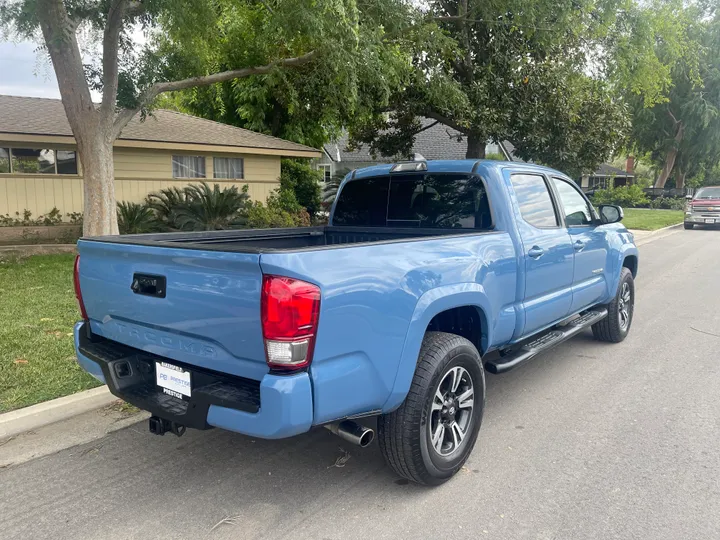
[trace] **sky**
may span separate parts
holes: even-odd
[[[0,94],[20,96],[26,96],[56,98],[60,97],[56,79],[49,58],[45,55],[36,53],[36,44],[26,41],[17,43],[7,42],[0,42]]]
[[[54,98],[61,98],[57,83],[49,56],[45,52],[37,53],[37,43],[29,41],[22,41],[15,43],[0,40],[0,94],[19,96]],[[143,46],[147,43],[146,32],[138,25],[131,28],[129,34],[131,39],[138,47]],[[78,40],[92,51],[99,47],[94,45],[90,38],[81,34]],[[92,99],[98,103],[101,99],[101,93],[91,90]]]

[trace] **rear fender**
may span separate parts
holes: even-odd
[[[491,313],[491,305],[482,285],[475,283],[464,283],[435,288],[425,293],[419,298],[407,332],[396,377],[391,394],[382,409],[384,413],[392,411],[403,402],[409,390],[416,367],[422,343],[429,323],[437,314],[450,309],[466,306],[476,306],[480,313],[482,324],[481,354],[487,349],[489,343],[493,343],[492,326],[488,323],[487,314]]]

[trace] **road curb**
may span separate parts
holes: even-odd
[[[680,223],[652,231],[649,232],[640,239],[637,240],[636,245],[640,246],[650,242],[664,237],[669,234],[661,234],[664,233],[674,233],[674,231],[682,228],[684,224],[682,222]]]
[[[107,386],[96,388],[6,413],[0,415],[0,440],[4,439],[76,416],[108,405],[119,399],[111,394]]]

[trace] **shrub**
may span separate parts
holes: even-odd
[[[151,208],[144,204],[140,204],[132,202],[119,202],[117,210],[118,227],[120,234],[141,234],[155,231],[158,229],[158,225],[155,214]]]
[[[306,162],[284,159],[281,163],[281,171],[280,182],[281,190],[293,192],[298,204],[307,210],[307,211],[312,218],[321,210],[321,190],[320,183],[322,180],[322,175],[321,171],[315,170]]]
[[[246,219],[245,226],[252,228],[268,228],[299,227],[310,226],[311,222],[310,214],[298,203],[293,192],[282,187],[274,191],[268,198],[266,205],[258,201],[253,203],[247,210],[245,214]]]
[[[687,204],[685,198],[667,197],[660,197],[650,201],[649,208],[656,209],[684,210]]]
[[[596,191],[592,197],[592,201],[594,205],[607,204],[612,204],[630,208],[647,206],[650,202],[641,187],[635,185],[630,186],[625,186]]]
[[[14,218],[8,214],[0,216],[0,226],[10,227],[21,226],[54,226],[62,223],[62,213],[54,206],[47,214],[41,215],[36,218],[32,218],[32,212],[25,208],[22,213],[16,211]]]

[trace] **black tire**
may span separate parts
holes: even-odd
[[[378,440],[381,451],[387,463],[398,475],[417,483],[427,485],[439,485],[451,478],[463,465],[472,451],[481,425],[485,401],[485,381],[482,361],[477,349],[469,340],[454,334],[439,332],[428,332],[424,338],[414,376],[406,399],[398,409],[378,418]],[[461,379],[455,391],[467,394],[468,389],[472,389],[472,408],[468,411],[470,397],[465,396],[461,403],[460,396],[453,392],[445,394],[450,404],[437,411],[435,403],[442,403],[436,399],[436,394],[442,395],[442,389],[451,387],[458,373]],[[442,427],[442,434],[438,438],[440,449],[436,450],[437,442],[433,442],[430,430],[439,423],[453,427]],[[447,447],[455,448],[445,455],[440,454]],[[445,416],[452,411],[452,417]]]
[[[632,323],[635,296],[633,275],[630,270],[624,267],[622,270],[616,296],[606,307],[608,311],[608,316],[599,322],[592,326],[593,335],[598,340],[607,342],[618,343],[624,340],[628,334]],[[623,300],[623,291],[629,292],[629,303],[627,297]],[[626,309],[626,323],[622,313],[623,307]]]
[[[692,223],[684,222],[684,229],[689,230],[693,229],[694,228],[694,224]]]

